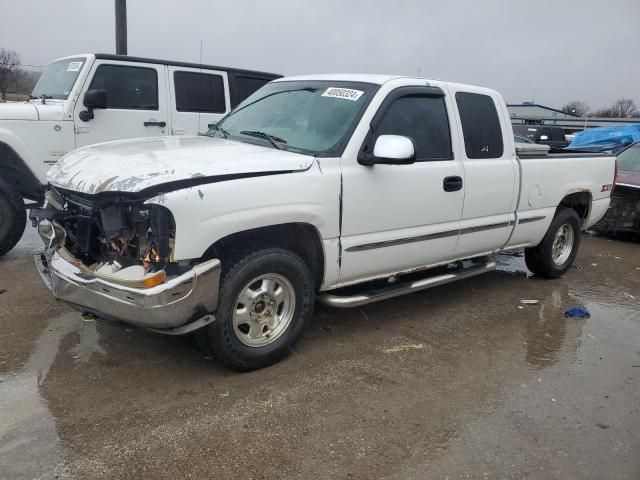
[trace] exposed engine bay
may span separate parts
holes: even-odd
[[[140,280],[158,272],[169,274],[169,269],[179,273],[180,267],[171,263],[175,234],[175,222],[169,210],[159,205],[148,205],[139,197],[115,192],[93,195],[82,194],[58,188],[50,187],[46,194],[44,207],[32,209],[30,216],[32,222],[40,227],[48,222],[53,230],[59,247],[63,247],[92,272],[125,280]]]

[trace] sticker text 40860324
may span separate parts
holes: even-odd
[[[333,87],[329,87],[321,96],[326,97],[338,98],[347,100],[356,101],[362,96],[364,92],[359,90],[344,88]]]

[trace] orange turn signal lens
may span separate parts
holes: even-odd
[[[154,287],[161,284],[165,282],[166,278],[166,272],[163,270],[154,274],[139,281],[141,288],[149,288]]]

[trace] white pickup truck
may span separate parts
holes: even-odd
[[[271,82],[253,94],[210,130],[208,136],[155,138],[107,143],[75,150],[50,170],[45,206],[30,213],[48,247],[35,261],[52,294],[84,311],[170,334],[197,332],[201,344],[229,366],[241,370],[259,368],[280,360],[292,350],[312,316],[315,299],[336,307],[353,307],[475,275],[495,268],[493,253],[525,247],[527,267],[539,276],[555,278],[571,267],[579,247],[581,230],[595,224],[607,211],[615,170],[614,156],[533,154],[518,158],[506,105],[499,93],[485,88],[416,78],[370,75],[323,75],[285,78]]]
[[[103,54],[82,54],[55,60],[44,70],[28,102],[0,104],[0,256],[9,251],[17,242],[24,231],[26,218],[24,198],[41,202],[43,198],[46,171],[68,152],[82,146],[119,139],[165,135],[197,134],[208,130],[208,125],[218,121],[234,107],[259,88],[280,75],[245,70],[134,57]]]

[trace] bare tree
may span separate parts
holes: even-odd
[[[632,99],[626,98],[618,100],[612,105],[611,109],[612,117],[619,118],[630,118],[637,117],[639,113],[638,109],[635,103]]]
[[[31,71],[21,68],[19,68],[15,71],[13,87],[11,91],[17,94],[27,94],[31,93],[37,82],[40,76],[40,72]]]
[[[613,116],[611,108],[602,108],[595,111],[594,116],[597,117],[604,118],[608,118],[615,117]]]
[[[590,107],[586,103],[579,100],[573,100],[562,107],[563,112],[581,117],[587,116],[590,112]]]
[[[10,86],[15,85],[15,76],[20,64],[20,58],[19,54],[12,50],[1,48],[0,51],[0,93],[2,100],[6,100],[6,93]]]
[[[600,109],[595,112],[595,117],[616,118],[640,118],[640,112],[632,99],[626,98],[618,100],[610,107]]]

